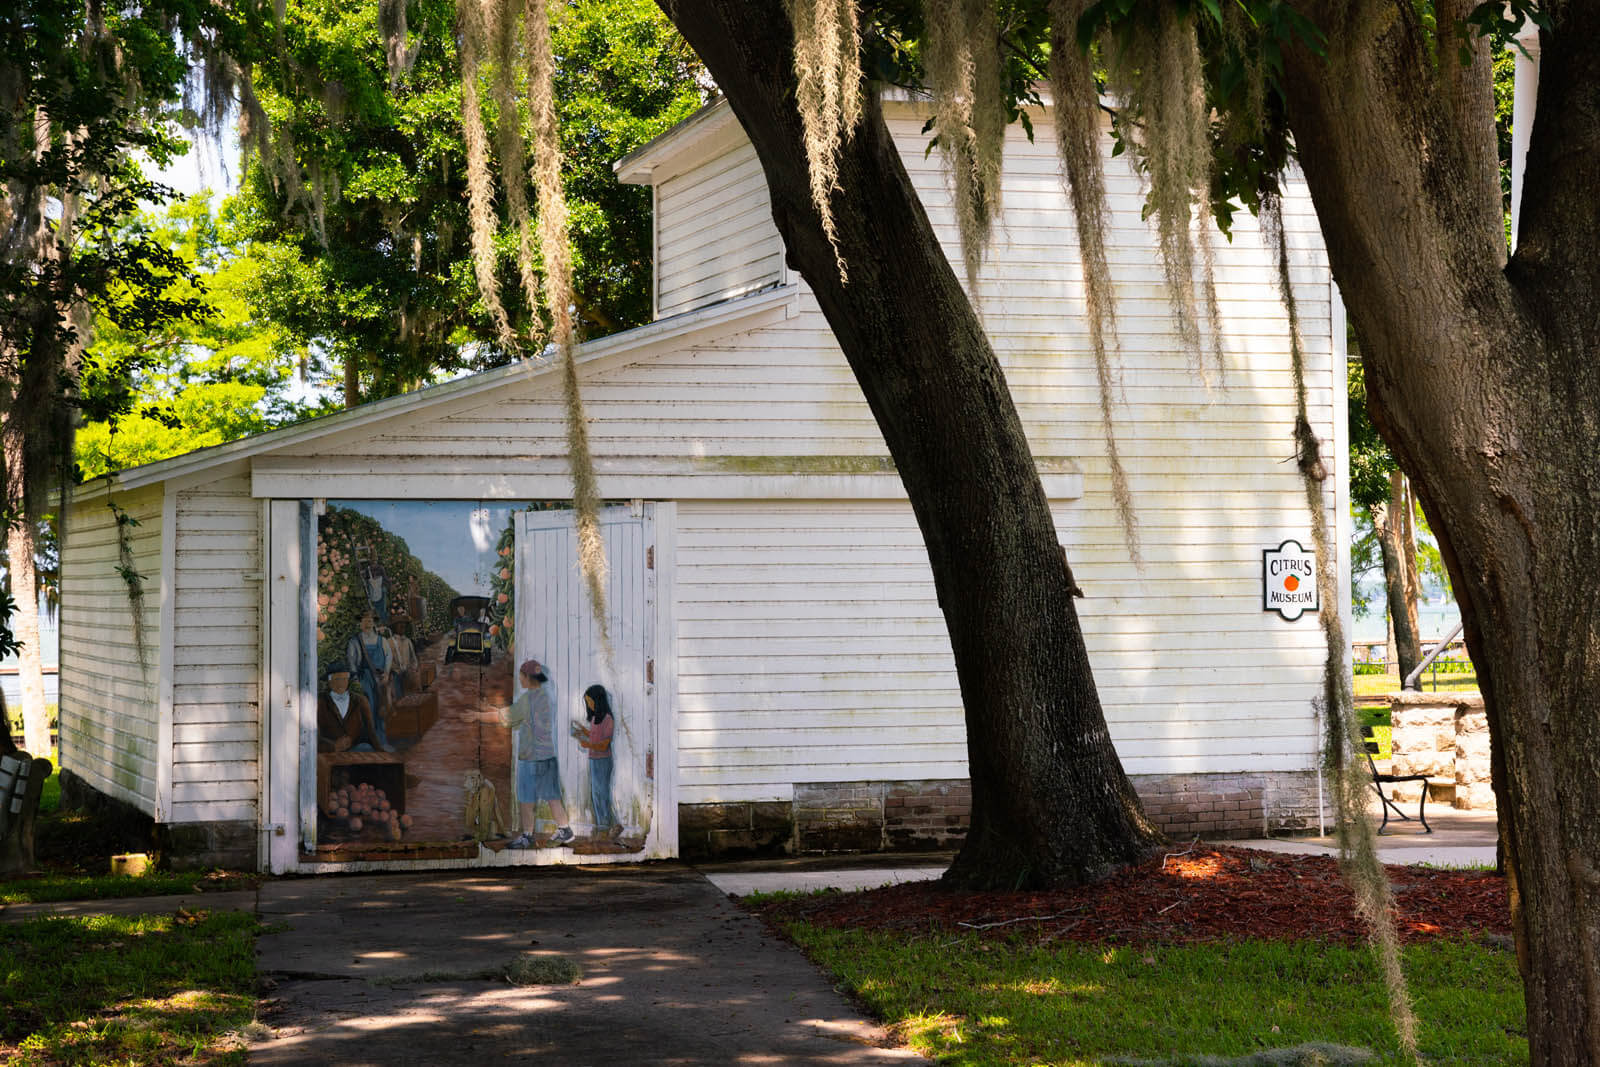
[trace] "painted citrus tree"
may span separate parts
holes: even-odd
[[[404,538],[384,529],[378,521],[353,509],[330,506],[319,521],[317,541],[318,582],[317,643],[318,659],[321,667],[345,658],[348,639],[358,630],[361,614],[373,608],[361,573],[364,565],[375,562],[382,566],[389,584],[391,604],[405,598],[411,578],[417,579],[419,595],[427,601],[427,615],[413,622],[413,635],[419,641],[450,629],[449,602],[460,593],[435,573],[427,569],[410,550]]]

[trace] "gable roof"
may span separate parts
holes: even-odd
[[[73,496],[103,490],[107,483],[118,489],[130,490],[202,474],[215,468],[376,423],[411,417],[448,404],[485,396],[519,383],[536,382],[560,370],[555,358],[522,361],[291,425],[113,473],[78,486]],[[579,345],[573,353],[582,373],[592,374],[615,364],[639,361],[668,350],[766,326],[797,314],[798,286],[778,286],[677,315]]]

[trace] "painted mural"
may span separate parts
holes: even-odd
[[[400,858],[453,846],[458,857],[482,850],[550,862],[549,849],[589,855],[643,851],[653,810],[653,761],[646,718],[645,620],[647,601],[634,589],[644,569],[641,522],[625,508],[609,508],[608,550],[615,541],[611,630],[625,636],[610,655],[601,655],[588,607],[573,595],[576,571],[570,513],[562,504],[457,501],[329,501],[317,527],[317,740],[314,769],[318,812],[315,851],[330,858]]]

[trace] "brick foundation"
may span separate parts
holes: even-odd
[[[959,847],[970,823],[971,789],[967,780],[924,780],[920,781],[806,783],[795,785],[793,802],[755,802],[679,805],[680,853],[687,860],[752,854],[941,850]],[[1214,839],[1259,837],[1274,834],[1315,832],[1319,824],[1317,777],[1312,771],[1247,774],[1141,775],[1129,776],[1152,820],[1166,833],[1178,839],[1199,835]]]
[[[1319,825],[1317,777],[1312,771],[1241,774],[1133,775],[1129,777],[1149,817],[1163,832],[1174,838],[1202,836],[1212,839],[1238,839],[1317,831]]]
[[[727,803],[679,805],[679,855],[687,859],[788,854],[794,851],[794,815],[790,802],[732,802]]]

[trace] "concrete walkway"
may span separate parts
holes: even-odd
[[[563,1064],[854,1064],[923,1062],[908,1051],[890,1048],[882,1030],[862,1017],[797,950],[773,937],[696,872],[673,863],[602,869],[521,868],[501,873],[449,872],[288,880],[266,883],[259,892],[259,915],[270,931],[259,940],[259,969],[270,987],[261,1019],[274,1035],[251,1046],[251,1061],[262,1064],[423,1064],[489,1062],[516,1056]],[[580,983],[524,987],[483,973],[519,959],[549,962],[560,956],[583,969]]]

